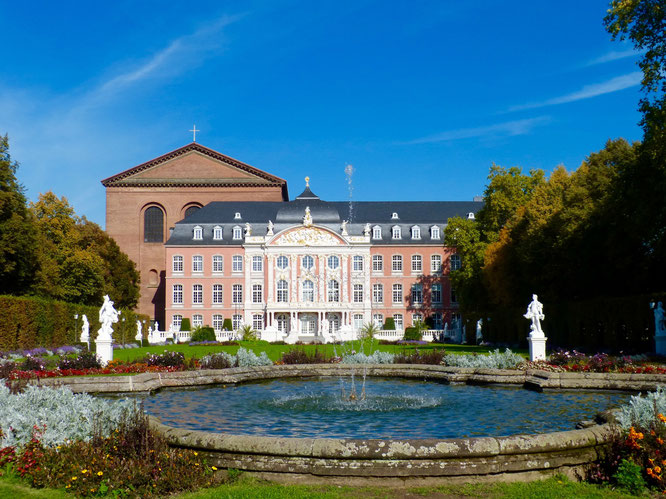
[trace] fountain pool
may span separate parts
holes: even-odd
[[[145,410],[170,427],[230,434],[274,437],[378,439],[404,439],[481,437],[550,432],[574,429],[577,422],[594,417],[597,413],[628,401],[629,393],[613,391],[550,390],[540,393],[508,385],[476,386],[397,378],[368,377],[363,393],[358,385],[355,399],[349,380],[330,377],[270,380],[187,390],[163,390],[144,399]]]

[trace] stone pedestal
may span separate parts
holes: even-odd
[[[102,366],[106,366],[113,358],[113,347],[111,339],[99,339],[95,341],[96,347],[96,352],[101,362]]]
[[[261,338],[259,339],[271,342],[281,341],[283,336],[275,326],[267,326],[260,334]]]
[[[666,356],[666,335],[657,335],[659,336],[655,336],[655,350],[656,354],[664,356]]]
[[[529,349],[529,360],[533,362],[546,359],[546,343],[547,339],[544,335],[534,336],[529,335],[527,339],[528,339]]]
[[[299,339],[298,337],[299,335],[297,330],[296,329],[292,329],[289,333],[284,340],[286,344],[294,345]]]

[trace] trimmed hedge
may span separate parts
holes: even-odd
[[[83,313],[87,316],[90,326],[91,345],[100,326],[98,318],[100,308],[41,298],[0,295],[0,350],[28,349],[38,347],[53,347],[76,344],[80,339]],[[149,320],[148,316],[122,309],[121,320],[113,326],[114,332],[113,341],[125,343],[134,340],[137,320]],[[73,318],[78,313],[78,319]]]
[[[548,349],[559,347],[567,349],[573,348],[592,353],[603,351],[631,353],[654,352],[654,316],[649,304],[651,300],[666,302],[666,295],[662,293],[652,295],[642,295],[627,297],[600,298],[578,302],[550,303],[544,302],[545,320],[541,322],[548,341]],[[483,320],[483,340],[489,342],[526,345],[530,322],[523,317],[528,303],[521,309],[507,307],[496,310],[490,315],[490,320]]]
[[[190,319],[188,318],[182,318],[180,329],[180,331],[187,332],[191,331],[191,326]]]
[[[395,322],[393,318],[394,317],[387,317],[383,326],[384,331],[385,330],[394,330],[396,329]]]

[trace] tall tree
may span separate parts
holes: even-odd
[[[25,294],[32,284],[35,267],[35,239],[36,233],[32,216],[28,209],[23,189],[16,177],[18,162],[12,161],[9,151],[9,141],[6,135],[0,138],[0,294]]]

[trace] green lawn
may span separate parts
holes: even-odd
[[[350,344],[340,345],[327,344],[323,345],[277,345],[264,342],[240,342],[243,347],[253,351],[257,354],[265,351],[270,359],[274,361],[278,360],[284,352],[294,349],[302,349],[312,353],[316,350],[324,353],[328,358],[352,350],[370,353],[376,349],[393,353],[412,352],[416,349],[423,351],[435,349],[444,349],[449,353],[469,354],[474,353],[485,353],[493,349],[486,347],[450,344],[404,345],[381,345],[376,342],[363,344],[359,340]],[[226,352],[234,355],[240,346],[234,345],[202,345],[190,346],[186,344],[179,344],[175,345],[155,346],[132,349],[114,349],[114,359],[123,360],[134,360],[143,357],[148,353],[162,353],[166,350],[181,352],[188,358],[194,357],[199,358],[211,353]]]
[[[292,498],[355,498],[359,497],[380,498],[425,497],[452,498],[516,498],[520,499],[593,498],[606,498],[615,499],[636,497],[624,492],[585,483],[572,482],[563,477],[554,477],[547,480],[524,483],[504,483],[449,485],[437,487],[403,488],[328,486],[282,485],[255,479],[246,475],[242,475],[237,481],[210,489],[204,489],[196,492],[176,495],[170,497],[184,499],[254,498],[258,497],[271,499]],[[29,498],[60,499],[73,496],[61,490],[47,489],[33,489],[15,477],[0,477],[0,496],[14,499]]]

